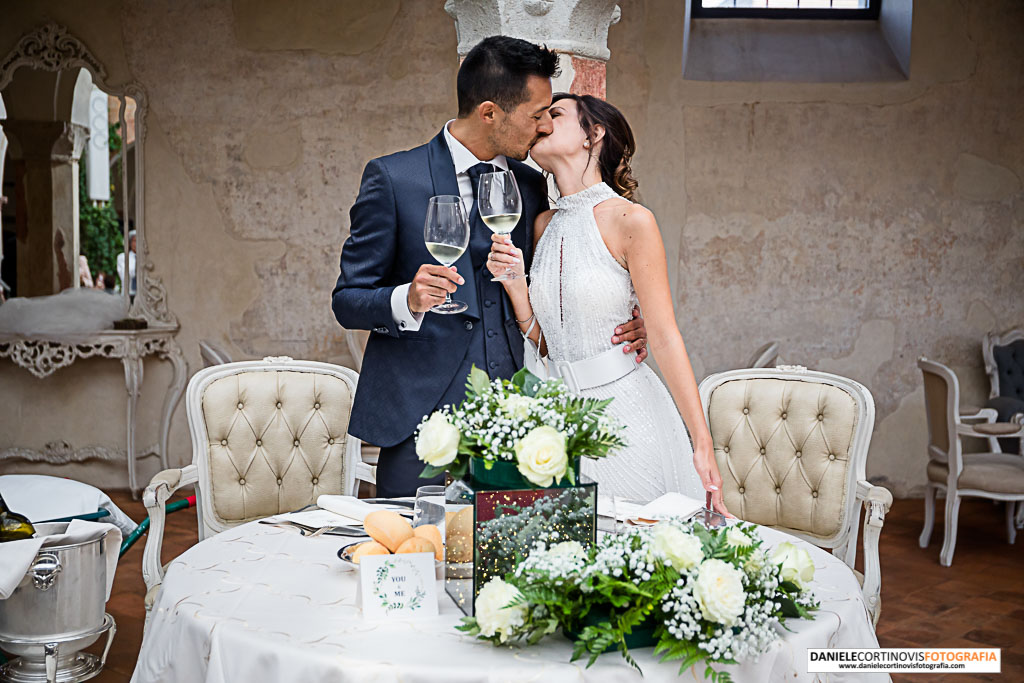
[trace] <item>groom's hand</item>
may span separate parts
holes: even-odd
[[[464,279],[457,274],[457,270],[454,266],[450,269],[440,265],[422,264],[418,270],[412,281],[408,294],[408,303],[410,311],[414,313],[424,313],[433,306],[443,302],[447,293],[454,293],[459,285],[464,284]]]
[[[623,353],[636,352],[636,363],[642,363],[648,355],[647,346],[647,336],[644,322],[638,306],[634,306],[632,313],[632,320],[617,327],[611,341],[616,344],[624,342]]]

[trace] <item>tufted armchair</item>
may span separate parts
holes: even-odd
[[[986,406],[997,410],[997,421],[1024,423],[1024,329],[1016,328],[1007,331],[1000,335],[990,331],[984,336],[982,346],[985,369],[990,381],[990,395]],[[1018,453],[1024,455],[1024,438],[1018,444],[1014,444]],[[1004,448],[1010,448],[1010,443],[1005,443]]]
[[[997,423],[995,410],[987,408],[970,417],[961,415],[959,407],[960,396],[958,379],[949,367],[922,357],[917,361],[923,375],[928,434],[928,456],[924,527],[919,540],[920,548],[928,547],[934,523],[935,496],[938,491],[945,491],[945,539],[940,555],[940,564],[950,567],[955,549],[960,499],[967,496],[980,497],[1006,502],[1006,524],[1009,543],[1014,543],[1016,533],[1014,511],[1024,500],[1024,460],[1021,456],[1001,453],[994,435],[1024,439],[1024,426],[1012,423]],[[983,453],[962,453],[962,437],[973,437],[989,440],[991,451]],[[980,424],[968,424],[968,419],[986,420]]]
[[[270,357],[259,361],[245,361],[218,365],[196,372],[187,387],[187,414],[193,445],[193,463],[185,467],[163,471],[154,476],[142,497],[152,522],[143,557],[143,575],[147,585],[146,608],[150,609],[164,574],[159,557],[165,522],[164,503],[176,489],[195,483],[200,540],[244,522],[308,506],[322,494],[354,493],[355,467],[360,458],[360,441],[346,434],[359,375],[351,369],[323,363]]]
[[[870,392],[857,382],[838,376],[797,367],[781,367],[773,369],[743,369],[714,374],[701,382],[699,389],[722,479],[725,502],[731,512],[743,520],[779,529],[820,547],[833,550],[854,572],[862,585],[865,606],[874,624],[880,612],[880,574],[878,538],[893,497],[889,491],[866,481],[866,460],[873,427],[874,405]],[[864,509],[864,575],[855,571],[861,504]]]

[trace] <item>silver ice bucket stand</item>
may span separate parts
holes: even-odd
[[[106,598],[106,560],[104,542],[101,538],[81,543],[41,548],[25,576],[8,600],[0,600],[0,649],[17,657],[0,666],[0,683],[69,683],[87,680],[97,675],[104,666],[116,629],[114,619],[104,611]],[[69,523],[37,524],[37,532],[46,535],[63,533]],[[106,643],[101,657],[80,651],[96,642],[103,633],[107,634]]]

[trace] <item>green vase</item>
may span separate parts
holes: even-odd
[[[481,458],[471,457],[469,463],[469,475],[478,488],[485,488],[493,490],[517,490],[542,488],[529,481],[519,471],[516,463],[504,461],[490,462],[490,467],[486,467],[486,461]],[[560,481],[554,482],[549,486],[543,488],[565,488],[572,486],[567,477],[563,477]],[[575,457],[572,462],[576,480],[579,481],[581,457]]]
[[[625,635],[624,639],[627,647],[630,650],[653,647],[658,643],[655,634],[656,626],[649,617],[648,619],[632,629],[631,633]],[[575,642],[584,628],[588,626],[596,626],[600,623],[610,621],[610,613],[608,609],[597,608],[590,611],[581,623],[580,632],[565,630],[566,637]],[[618,650],[618,643],[613,643],[606,648],[604,652],[612,652]]]

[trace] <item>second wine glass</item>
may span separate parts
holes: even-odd
[[[438,195],[430,198],[424,226],[424,237],[427,250],[439,263],[449,268],[462,256],[468,246],[470,237],[470,225],[461,198],[454,195]],[[430,310],[436,313],[451,314],[462,312],[468,308],[464,302],[453,300],[447,291],[445,302],[433,306]]]
[[[521,212],[521,196],[514,176],[511,170],[480,174],[477,196],[478,211],[484,224],[496,234],[507,235],[511,233],[520,220]],[[518,278],[516,274],[507,269],[505,274],[492,278],[492,281],[503,281]]]

